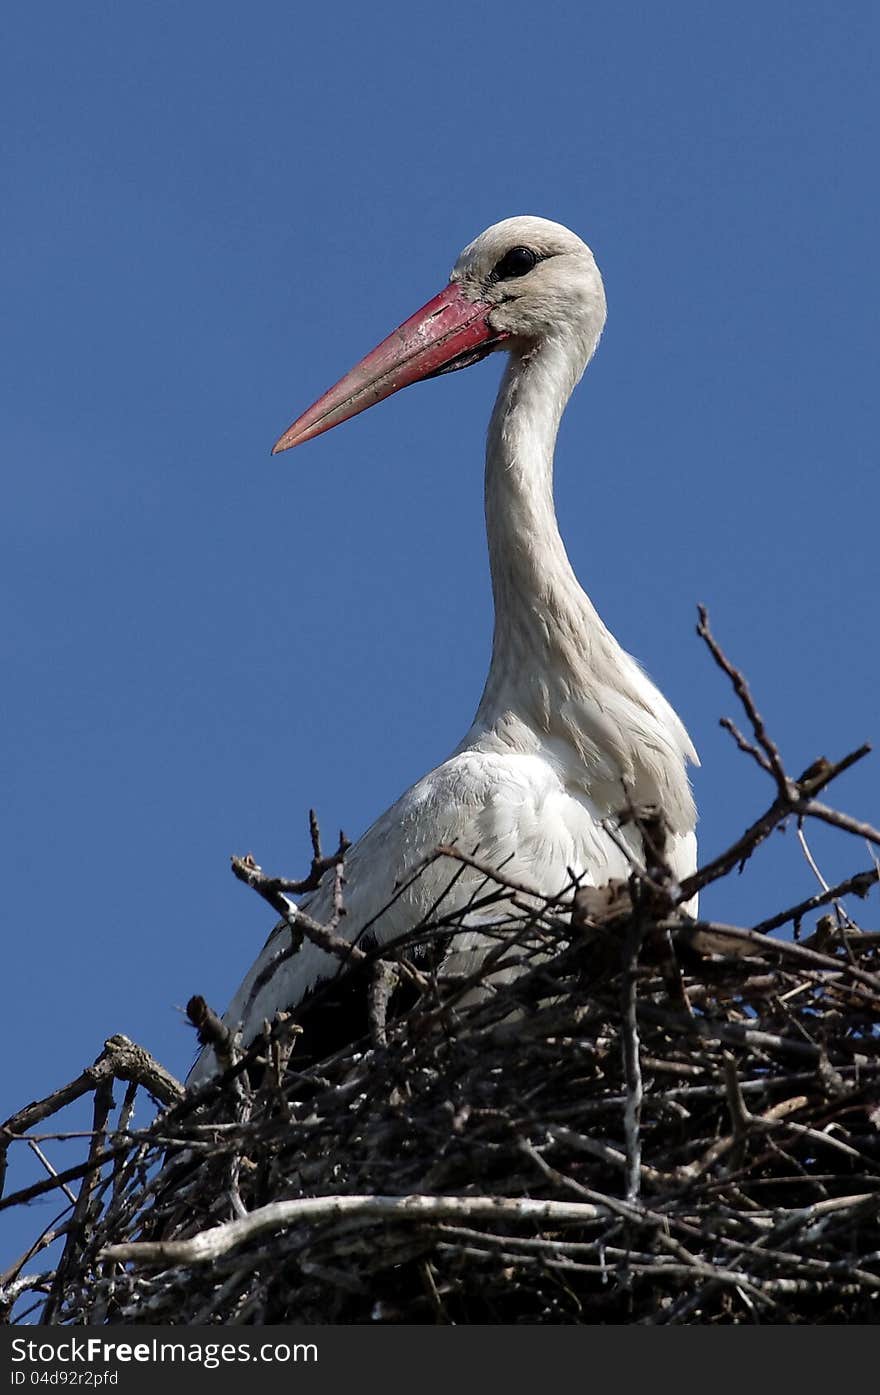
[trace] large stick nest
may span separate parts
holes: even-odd
[[[494,945],[468,980],[443,972],[443,950],[461,920],[441,911],[396,945],[362,956],[298,1018],[281,1015],[243,1055],[199,1000],[190,1008],[227,1063],[219,1078],[188,1092],[126,1038],[112,1038],[99,1060],[73,1083],[7,1121],[6,1141],[39,1140],[38,1124],[78,1095],[94,1093],[94,1124],[86,1160],[5,1200],[9,1206],[67,1187],[62,1255],[50,1270],[33,1267],[51,1237],[47,1231],[1,1279],[7,1314],[51,1323],[606,1323],[863,1322],[875,1320],[880,1289],[880,933],[858,929],[840,898],[866,895],[877,882],[877,863],[748,929],[694,920],[680,909],[695,891],[733,870],[775,827],[818,819],[878,848],[880,832],[818,802],[821,789],[863,753],[814,765],[796,781],[786,774],[742,679],[722,656],[703,623],[703,636],[738,687],[755,739],[733,734],[774,781],[774,802],[729,851],[678,886],[665,865],[662,821],[649,812],[627,811],[641,826],[646,860],[624,884],[541,900],[451,848],[436,854],[484,875],[477,892],[482,917],[492,912]],[[364,1036],[327,1054],[313,1028],[357,996],[366,1006]],[[135,1096],[143,1088],[161,1103],[146,1129],[129,1128]],[[274,903],[279,885],[247,863],[247,881]],[[117,1114],[112,1095],[114,1079],[129,1082]],[[331,925],[322,940],[346,954]]]

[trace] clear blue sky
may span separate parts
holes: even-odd
[[[453,747],[470,722],[486,670],[492,625],[481,508],[482,437],[499,370],[497,361],[410,390],[292,455],[269,458],[277,434],[381,336],[442,287],[459,248],[491,221],[530,212],[566,222],[593,246],[609,291],[607,335],[564,421],[557,464],[560,521],[575,567],[611,629],[643,662],[685,718],[704,760],[696,779],[702,849],[717,852],[770,800],[767,783],[716,726],[734,701],[694,635],[695,603],[703,600],[727,649],[746,669],[792,770],[880,735],[877,617],[877,7],[871,3],[471,4],[66,4],[56,0],[6,14],[0,79],[3,139],[2,604],[4,1059],[0,1116],[76,1074],[114,1031],[129,1033],[182,1076],[194,1046],[178,1008],[197,990],[221,1009],[270,928],[272,914],[230,876],[228,854],[251,850],[269,870],[300,875],[308,864],[307,808],[353,835]],[[760,853],[746,876],[704,899],[707,911],[743,922],[815,889],[791,834]],[[879,818],[876,757],[841,781],[836,798],[862,817]],[[867,864],[861,850],[819,838],[816,847],[830,875]],[[24,1231],[4,1218],[7,1258]]]

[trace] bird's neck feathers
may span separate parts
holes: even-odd
[[[572,685],[581,679],[584,657],[589,655],[596,642],[615,644],[575,577],[559,532],[553,498],[553,463],[556,438],[563,410],[589,359],[588,346],[566,339],[546,339],[522,353],[512,352],[501,384],[488,432],[485,485],[486,522],[495,611],[492,663],[480,709],[528,699],[531,677],[557,675],[563,684]]]
[[[620,808],[628,796],[640,803],[661,803],[679,829],[693,827],[693,804],[684,767],[685,759],[697,759],[684,728],[668,703],[606,628],[574,574],[558,529],[553,496],[553,456],[561,415],[596,345],[562,337],[545,340],[521,354],[512,352],[499,392],[488,433],[485,490],[487,531],[495,611],[492,662],[470,739],[522,749],[533,748],[536,739],[563,753],[561,758],[592,797],[604,792],[610,808]]]
[[[499,391],[488,432],[485,485],[486,521],[496,618],[493,668],[502,668],[507,677],[514,657],[521,657],[522,645],[536,644],[536,657],[550,658],[545,647],[557,629],[603,627],[574,574],[558,529],[553,496],[553,462],[556,437],[564,408],[585,367],[583,352],[566,340],[547,340],[520,354],[512,352]]]

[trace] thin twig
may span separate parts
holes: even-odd
[[[758,752],[744,743],[744,748],[749,749],[763,767],[773,775],[781,795],[785,796],[789,789],[789,780],[783,767],[778,749],[770,737],[759,713],[744,675],[729,660],[715,640],[710,629],[707,608],[701,604],[698,608],[699,620],[696,632],[705,642],[716,663],[729,678],[750,722],[758,746],[766,759],[762,761]],[[728,721],[728,730],[734,725]]]
[[[624,940],[621,979],[621,1029],[624,1077],[627,1095],[624,1116],[627,1162],[625,1195],[628,1201],[635,1201],[639,1195],[641,1176],[641,1154],[640,1123],[643,1094],[637,1009],[637,969],[639,953],[644,933],[644,928],[639,901],[642,893],[633,887],[634,911]]]
[[[852,894],[864,899],[873,886],[880,882],[880,869],[875,868],[860,872],[829,888],[826,892],[812,896],[781,912],[757,923],[753,928],[753,933],[765,935],[787,923],[792,922],[799,924],[807,914],[828,904],[832,904],[842,896]]]

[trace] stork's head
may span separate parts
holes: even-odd
[[[449,279],[467,298],[491,306],[489,319],[493,329],[530,344],[551,337],[573,335],[595,346],[605,322],[606,309],[603,283],[591,250],[580,238],[560,224],[529,215],[506,219],[488,228],[461,253]]]
[[[313,438],[411,383],[467,367],[500,347],[521,353],[550,338],[571,340],[584,365],[594,350],[605,321],[605,296],[601,277],[590,248],[565,226],[541,218],[521,215],[493,225],[464,249],[453,268],[448,286],[400,326],[286,430],[273,449],[274,454]]]

